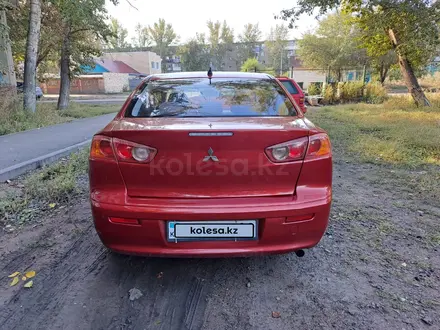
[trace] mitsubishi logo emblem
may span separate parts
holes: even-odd
[[[210,160],[215,161],[213,162],[217,162],[219,161],[217,157],[215,155],[214,157],[214,152],[212,148],[210,147],[208,150],[208,152],[209,156],[206,156],[203,161],[206,162]]]

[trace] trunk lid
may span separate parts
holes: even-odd
[[[157,149],[157,154],[151,163],[141,164],[118,162],[125,183],[128,195],[132,197],[175,198],[216,198],[239,197],[274,196],[290,195],[294,193],[303,161],[299,161],[285,164],[274,164],[266,156],[265,149],[270,146],[307,136],[309,131],[303,120],[290,117],[196,118],[163,118],[124,118],[114,124],[112,131],[113,137],[149,146]]]

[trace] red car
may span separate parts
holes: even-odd
[[[305,95],[301,88],[294,80],[287,77],[278,77],[277,79],[281,82],[286,89],[292,96],[301,109],[303,113],[306,113],[307,109],[306,105],[305,104]]]
[[[313,247],[321,240],[328,223],[332,193],[332,156],[330,142],[326,133],[306,119],[276,79],[266,74],[217,72],[212,75],[194,72],[151,75],[130,95],[115,119],[93,138],[90,155],[90,194],[94,221],[97,232],[104,245],[119,253],[153,256],[217,257],[259,255],[294,251],[300,256],[304,255],[304,249]]]

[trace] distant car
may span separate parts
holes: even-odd
[[[277,78],[283,85],[292,96],[301,109],[302,113],[306,113],[307,109],[306,105],[305,104],[305,95],[304,93],[298,84],[293,79],[286,77],[277,77]]]
[[[39,101],[43,96],[43,92],[41,88],[37,86],[36,89],[36,97]]]
[[[23,93],[24,91],[24,83],[22,82],[17,82],[16,84],[17,92],[19,93]],[[36,96],[37,100],[41,99],[44,95],[42,90],[41,88],[37,86],[36,89]]]
[[[89,160],[90,194],[95,227],[102,243],[112,250],[121,253],[150,256],[178,257],[219,257],[261,255],[294,251],[299,257],[304,255],[304,249],[313,247],[321,240],[328,223],[332,193],[332,153],[328,135],[304,117],[298,106],[274,77],[262,73],[220,72],[211,74],[203,72],[188,72],[151,75],[138,86],[112,121],[93,137]]]

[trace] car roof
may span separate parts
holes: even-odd
[[[274,77],[268,74],[264,73],[235,72],[213,71],[212,78],[238,78],[261,79],[274,79]],[[152,77],[160,79],[173,79],[196,78],[203,78],[208,77],[207,72],[202,71],[198,72],[182,72],[174,73],[154,74],[149,77]]]

